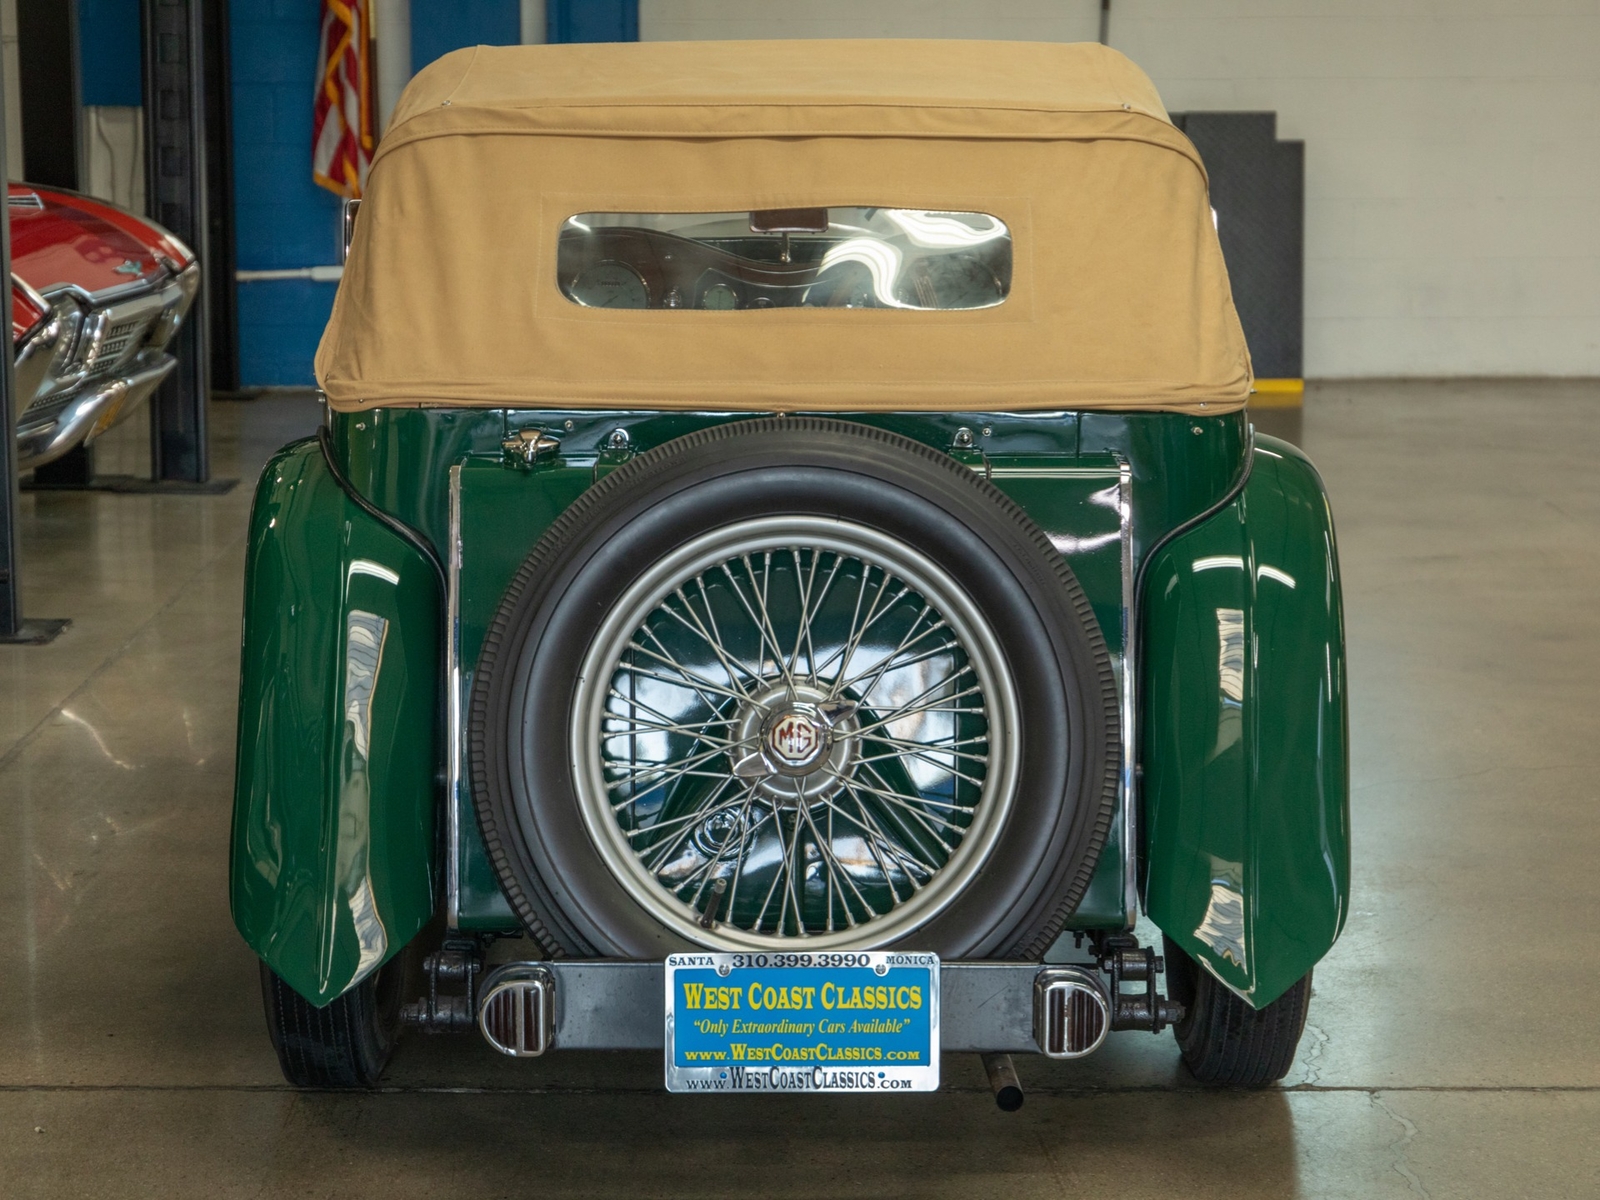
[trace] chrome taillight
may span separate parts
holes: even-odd
[[[1051,1058],[1066,1059],[1080,1058],[1096,1050],[1103,1043],[1110,1026],[1110,1002],[1105,986],[1096,972],[1085,967],[1064,966],[1041,969],[1035,983],[1035,1038],[1042,1053]]]
[[[478,1023],[483,1036],[497,1050],[513,1057],[535,1057],[543,1054],[552,1044],[555,1025],[555,982],[552,973],[540,967],[527,964],[513,964],[492,973],[485,981],[479,1006]]]

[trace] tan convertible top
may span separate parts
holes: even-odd
[[[396,404],[797,411],[883,409],[1006,410],[1096,408],[1227,412],[1245,404],[1251,370],[1211,217],[1204,169],[1188,140],[1172,126],[1149,79],[1121,54],[1095,44],[861,40],[570,45],[464,49],[437,60],[409,84],[375,158],[349,261],[316,361],[317,377],[337,410]],[[791,308],[739,312],[582,308],[557,287],[556,242],[565,218],[585,212],[715,212],[856,205],[990,213],[1008,224],[1015,244],[1011,294],[997,307],[963,311]]]

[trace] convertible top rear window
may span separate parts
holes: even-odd
[[[1005,223],[984,213],[848,206],[708,213],[582,213],[567,218],[560,231],[557,272],[562,293],[578,306],[623,309],[698,309],[732,311],[803,307],[923,310],[973,310],[1000,305],[1011,290],[1012,238]]]

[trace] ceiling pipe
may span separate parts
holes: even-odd
[[[373,34],[376,46],[377,115],[380,132],[387,129],[395,104],[413,74],[410,0],[375,0],[371,10]]]

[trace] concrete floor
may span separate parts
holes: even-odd
[[[1184,1077],[1171,1038],[1124,1033],[1085,1065],[1020,1064],[1031,1092],[1020,1114],[997,1113],[973,1058],[949,1060],[942,1093],[908,1099],[667,1097],[659,1092],[659,1059],[649,1055],[558,1055],[530,1066],[495,1057],[473,1037],[410,1038],[376,1095],[298,1095],[283,1087],[262,1023],[254,959],[231,928],[225,889],[244,526],[252,476],[272,447],[316,421],[305,397],[215,406],[217,472],[247,480],[225,497],[25,494],[21,510],[27,613],[75,621],[54,646],[0,649],[0,1196],[512,1195],[1061,1196],[1097,1189],[1119,1197],[1600,1196],[1600,910],[1600,384],[1368,384],[1313,387],[1299,432],[1332,491],[1346,577],[1353,735],[1355,895],[1348,931],[1321,968],[1302,1054],[1283,1088],[1256,1094],[1203,1092]],[[138,436],[119,434],[107,460],[137,455]]]

